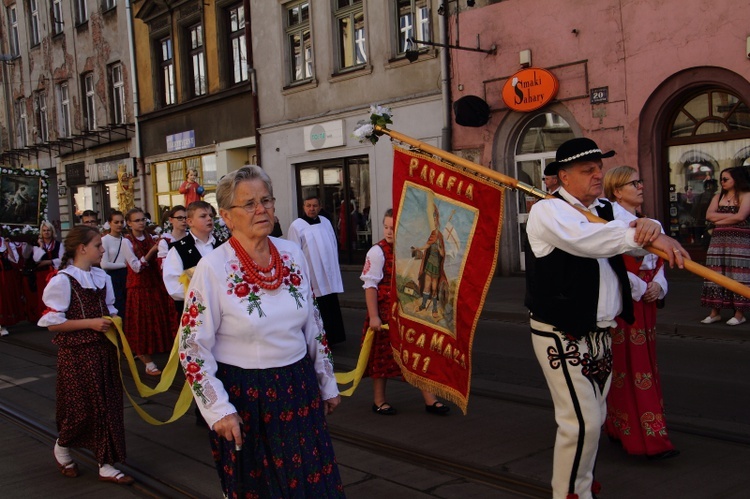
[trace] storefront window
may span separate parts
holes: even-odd
[[[720,172],[727,168],[750,164],[750,116],[748,105],[738,97],[723,90],[709,90],[690,97],[677,111],[669,130],[667,148],[669,180],[669,218],[665,230],[684,245],[706,248],[710,240],[710,235],[706,230],[705,214],[712,198],[719,188],[718,180]]]
[[[211,204],[218,211],[218,206],[216,202],[216,195],[217,173],[215,156],[210,155],[185,158],[152,164],[155,199],[155,203],[158,208],[152,215],[156,223],[163,223],[165,213],[174,206],[184,204],[184,195],[179,193],[179,187],[186,178],[188,169],[196,169],[198,173],[198,181],[205,189],[203,200]]]
[[[80,185],[82,186],[72,186],[71,191],[74,207],[73,211],[75,218],[72,223],[72,225],[78,224],[78,219],[85,210],[94,210],[94,198],[93,187]]]
[[[368,157],[356,157],[309,163],[299,166],[297,170],[298,178],[298,206],[302,215],[301,209],[304,199],[311,195],[318,195],[323,207],[321,213],[331,221],[337,236],[340,263],[363,263],[366,252],[372,245],[372,219],[370,211],[369,162]],[[292,221],[282,221],[282,225],[288,225]]]

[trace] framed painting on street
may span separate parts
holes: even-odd
[[[3,236],[11,236],[23,234],[27,234],[31,231],[37,231],[42,220],[46,219],[48,185],[47,174],[44,170],[20,169],[0,167],[0,224]]]

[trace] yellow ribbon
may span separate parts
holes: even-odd
[[[187,296],[187,290],[189,286],[194,269],[194,266],[192,269],[188,269],[183,272],[180,276],[178,280],[183,286],[185,296]]]
[[[351,396],[360,382],[368,363],[369,358],[375,332],[372,328],[368,328],[361,349],[356,368],[352,371],[344,373],[335,373],[336,380],[338,384],[342,384],[353,383],[349,389],[339,392],[343,396]],[[381,330],[388,330],[388,325],[381,326]]]
[[[122,344],[122,351],[130,368],[138,392],[141,397],[146,398],[167,391],[173,382],[179,366],[179,336],[176,336],[169,358],[162,372],[159,383],[153,388],[143,384],[138,373],[135,360],[122,328],[122,319],[118,316],[115,317],[104,317],[112,320],[112,325],[106,333],[106,337],[115,345],[118,355],[118,363],[124,391],[126,395],[138,414],[148,423],[154,425],[161,425],[173,422],[183,416],[188,410],[193,399],[191,387],[186,380],[173,410],[171,417],[165,421],[158,420],[149,414],[135,402],[128,391],[122,378],[121,354],[120,343]],[[118,343],[118,334],[120,339]]]

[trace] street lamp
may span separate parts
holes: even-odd
[[[476,48],[433,42],[429,41],[417,40],[412,37],[408,38],[405,50],[405,57],[411,62],[417,61],[419,54],[417,45],[424,45],[440,47],[452,49],[479,52],[494,55],[497,49],[496,45],[493,43],[489,49],[481,49],[479,46],[479,35],[477,35],[477,46]]]

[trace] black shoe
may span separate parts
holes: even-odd
[[[373,403],[372,411],[377,414],[386,416],[397,415],[397,410],[391,406],[386,402],[385,402],[379,406]],[[383,407],[387,405],[389,407]]]
[[[441,415],[446,415],[450,411],[450,407],[447,406],[438,401],[431,405],[425,405],[425,410],[429,413]]]
[[[663,460],[675,457],[679,455],[680,451],[676,449],[673,449],[656,454],[645,456],[650,460]]]

